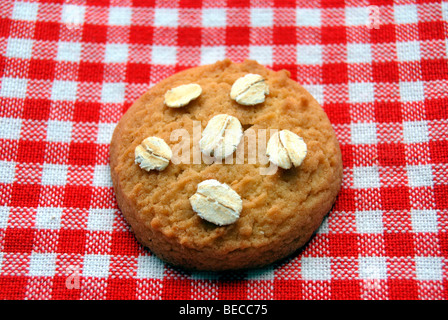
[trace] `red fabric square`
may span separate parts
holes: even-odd
[[[73,120],[77,122],[98,122],[99,120],[100,103],[86,102],[77,101],[76,103],[75,101],[75,108],[74,113]]]
[[[70,144],[69,159],[69,163],[73,165],[94,165],[96,157],[96,145],[93,143],[79,143],[73,142]]]
[[[448,196],[447,198],[448,192],[448,185],[435,185],[434,188],[434,195],[436,204],[436,208],[441,210],[444,209],[448,209]]]
[[[375,110],[375,117],[378,122],[388,123],[389,122],[395,122],[399,123],[402,122],[401,102],[376,101],[374,102]]]
[[[31,79],[44,80],[53,80],[54,78],[55,64],[57,63],[53,60],[43,60],[31,59],[30,61],[29,74],[29,78]]]
[[[51,105],[51,101],[46,99],[35,99],[27,98],[24,102],[24,107],[22,115],[22,118],[26,119],[39,120],[48,120],[49,118],[50,111]]]
[[[439,59],[429,60],[423,59],[421,62],[421,69],[423,78],[425,81],[442,80],[448,79],[448,64],[446,59]]]
[[[29,278],[22,276],[0,275],[0,285],[1,283],[0,298],[2,300],[24,300],[26,293],[27,289],[27,285]]]
[[[57,41],[59,38],[59,32],[60,24],[56,22],[50,22],[36,21],[35,32],[35,36],[33,37],[37,40],[50,41]]]
[[[440,248],[440,251],[443,256],[448,256],[448,233],[446,232],[439,232],[437,235],[438,240]]]
[[[324,109],[329,119],[332,124],[346,124],[351,122],[349,109],[350,111],[349,105],[346,103],[328,103],[323,106]]]
[[[201,28],[197,27],[179,27],[178,30],[178,45],[181,46],[200,46],[201,44]]]
[[[230,7],[249,7],[250,5],[250,0],[228,0],[227,2],[227,6]]]
[[[64,205],[65,207],[74,208],[90,208],[91,192],[91,188],[87,186],[81,186],[67,185],[65,188]]]
[[[414,256],[415,252],[414,243],[414,237],[412,233],[398,232],[385,232],[384,235],[384,239],[385,249],[387,256],[391,257]]]
[[[79,289],[75,288],[68,289],[66,283],[69,278],[65,275],[61,276],[57,275],[53,278],[53,284],[51,293],[53,301],[54,300],[79,300],[81,296],[81,292],[82,292],[79,287]],[[81,280],[80,282],[80,288],[81,286]]]
[[[329,64],[323,64],[322,69],[322,73],[323,83],[326,84],[336,84],[347,83],[348,81],[347,63],[331,63]]]
[[[302,300],[303,298],[302,292],[303,288],[303,280],[292,280],[274,279],[274,300]]]
[[[352,189],[345,188],[341,188],[340,192],[339,192],[335,203],[333,209],[335,211],[356,211],[355,191]]]
[[[137,280],[132,278],[112,278],[107,280],[107,300],[135,300],[136,288],[137,284],[136,283]]]
[[[155,3],[155,0],[132,0],[132,2],[133,6],[138,7],[154,7]]]
[[[284,27],[274,26],[273,31],[273,43],[276,45],[284,45],[293,44],[293,45],[297,44],[297,42],[296,27]]]
[[[344,44],[347,42],[346,27],[344,26],[323,26],[321,29],[321,38],[322,44]]]
[[[0,76],[3,76],[4,71],[6,63],[5,61],[6,59],[7,58],[2,55],[0,55]]]
[[[360,282],[356,280],[331,280],[331,300],[359,300],[360,298],[361,289]]]
[[[221,279],[224,280],[218,283],[219,290],[219,300],[242,300],[247,299],[247,280],[233,279],[230,281],[226,281],[229,279]]]
[[[341,8],[345,7],[345,0],[321,0],[321,4],[322,8],[333,8],[337,7]]]
[[[35,230],[30,228],[8,228],[5,230],[4,241],[2,250],[3,252],[20,253],[25,253],[29,254],[32,253]],[[0,291],[4,291],[3,287]]]
[[[431,120],[448,119],[448,108],[445,106],[448,106],[448,98],[443,98],[445,99],[429,99],[425,100],[425,104],[426,118],[429,120]]]
[[[0,18],[0,37],[8,38],[9,36],[10,30],[11,20],[6,18]]]
[[[444,22],[442,21],[429,21],[427,22],[419,22],[418,24],[420,40],[441,40],[445,39],[444,28]]]
[[[387,281],[387,286],[389,290],[389,300],[414,300],[418,299],[418,287],[415,281],[410,279],[391,279]]]
[[[137,241],[133,233],[129,232],[118,231],[114,231],[112,234],[111,254],[115,255],[124,256],[137,256],[140,251],[140,246]]]
[[[337,233],[333,234],[328,235],[330,247],[330,252],[331,256],[336,257],[349,257],[358,256],[358,243],[356,234],[348,233]]]
[[[201,8],[202,6],[202,0],[180,0],[179,4],[180,8]]]
[[[78,75],[78,80],[80,81],[91,82],[101,82],[103,81],[103,77],[104,65],[101,63],[96,63],[81,61],[79,66]]]
[[[58,250],[57,252],[62,253],[67,253],[84,254],[86,250],[86,231],[79,229],[61,229],[59,233]]]
[[[381,189],[381,203],[383,210],[409,210],[410,208],[409,191],[407,187],[385,187]]]
[[[373,44],[378,43],[383,43],[394,42],[396,41],[396,37],[395,26],[392,24],[380,24],[379,29],[373,28],[370,30],[371,36],[371,41]]]
[[[83,43],[84,42],[99,43],[105,43],[107,40],[107,26],[103,25],[99,25],[86,23],[83,25],[82,38]]]
[[[192,295],[191,280],[182,278],[183,279],[177,279],[165,278],[163,281],[163,287],[164,289],[162,293],[162,300],[190,300]]]
[[[372,74],[374,82],[398,82],[399,80],[398,64],[395,62],[391,61],[389,62],[373,62],[372,65]]]
[[[149,64],[137,63],[130,63],[127,65],[126,72],[126,82],[131,83],[148,83],[150,79],[150,73],[151,67]]]
[[[226,30],[226,44],[229,45],[248,45],[249,43],[250,32],[250,28],[248,27],[227,27]]]
[[[130,42],[133,44],[152,44],[153,42],[153,38],[154,30],[152,26],[143,26],[131,25],[130,30]]]
[[[395,0],[371,0],[368,2],[372,5],[382,6],[382,5],[386,6],[389,5],[393,5],[394,1]]]
[[[378,160],[381,166],[403,166],[405,163],[405,149],[402,143],[381,143],[377,145]]]
[[[287,7],[292,8],[296,7],[296,0],[274,0],[274,7]]]
[[[432,163],[438,164],[441,163],[448,163],[448,141],[446,140],[442,140],[432,141],[432,139],[429,143]]]
[[[46,142],[45,141],[41,141],[19,140],[19,146],[17,158],[17,162],[30,163],[42,163],[44,162]]]
[[[86,4],[92,6],[109,6],[110,4],[110,0],[86,0]]]

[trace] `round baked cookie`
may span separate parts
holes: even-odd
[[[237,64],[227,59],[213,64],[184,70],[156,84],[145,93],[128,109],[115,128],[110,147],[110,163],[112,179],[118,205],[139,242],[164,261],[173,265],[195,270],[219,271],[261,267],[288,256],[307,243],[335,202],[342,180],[342,162],[340,149],[335,133],[325,112],[311,94],[290,78],[289,71],[271,71],[251,59]],[[199,149],[197,145],[200,136],[210,119],[219,114],[227,114],[237,118],[245,131],[255,132],[260,141],[263,131],[267,133],[265,146],[270,136],[270,129],[288,130],[302,137],[307,147],[307,155],[300,166],[287,169],[278,168],[269,174],[262,170],[271,166],[260,154],[255,162],[249,157],[250,139],[244,137],[241,142],[245,148],[238,162],[234,152],[233,163],[197,161]],[[214,179],[231,187],[242,198],[242,209],[238,220],[228,225],[220,226],[202,219],[192,208],[189,198],[196,193],[198,184],[209,179]],[[190,157],[185,157],[182,162],[172,160],[164,170],[144,171],[135,161],[134,149],[148,137],[157,137],[163,139],[173,151],[173,155],[186,150],[190,151]],[[234,81],[248,74],[261,74],[270,88],[264,102],[251,106],[239,104],[229,96]],[[170,108],[164,102],[164,96],[167,91],[181,85],[191,83],[199,84],[202,89],[201,95],[181,108]],[[259,149],[264,150],[261,142]]]

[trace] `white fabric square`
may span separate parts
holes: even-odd
[[[59,100],[66,101],[74,101],[76,100],[77,88],[77,82],[73,81],[54,80],[52,88],[51,99],[55,101]]]
[[[226,10],[222,8],[204,8],[202,11],[202,23],[203,27],[225,27],[226,25]]]
[[[80,61],[81,51],[81,43],[71,42],[59,42],[58,45],[58,50],[56,59],[59,61],[79,62]]]
[[[126,44],[122,44],[112,43],[110,44],[106,44],[105,53],[105,62],[108,63],[123,63],[127,62],[128,58],[128,45]]]
[[[417,23],[418,21],[418,17],[417,6],[413,4],[410,4],[406,5],[394,5],[394,11],[393,9],[394,14],[395,22],[399,24]]]
[[[415,257],[416,267],[416,274],[418,280],[433,280],[437,281],[439,280],[443,280],[443,267],[444,265],[441,257],[428,257],[419,256]]]
[[[1,88],[0,95],[4,97],[15,98],[25,98],[26,96],[27,84],[27,79],[16,78],[8,77],[3,77],[1,83]]]
[[[178,25],[178,9],[166,8],[156,8],[155,10],[155,14],[154,25],[157,27],[177,27]]]
[[[411,215],[412,228],[414,232],[428,233],[429,232],[437,233],[438,231],[437,210],[419,210],[411,209],[410,215]]]
[[[97,141],[95,142],[102,144],[109,144],[111,140],[113,133],[114,130],[117,124],[115,123],[99,123],[98,126]]]
[[[93,185],[97,187],[113,187],[112,183],[110,171],[110,166],[108,165],[96,165],[94,170]]]
[[[249,58],[257,61],[261,64],[266,65],[272,65],[273,61],[273,54],[272,47],[270,46],[250,46],[249,49]]]
[[[68,167],[67,165],[57,164],[52,164],[46,163],[43,165],[42,180],[42,184],[45,185],[56,185],[61,186],[65,185],[67,181]]]
[[[379,171],[377,166],[366,166],[358,167],[354,166],[353,169],[353,185],[355,189],[360,188],[379,188],[381,185],[380,180]]]
[[[153,46],[152,51],[152,63],[157,64],[162,64],[171,65],[176,63],[177,52],[177,48],[176,47],[168,46]]]
[[[132,16],[132,9],[129,7],[110,7],[109,12],[109,18],[108,20],[110,25],[121,26],[126,26],[130,25]]]
[[[31,21],[35,21],[37,17],[38,9],[38,3],[22,2],[15,2],[12,14],[12,19],[19,20]]]
[[[371,63],[372,61],[372,57],[371,46],[370,44],[358,43],[351,43],[347,44],[347,62],[352,63]]]
[[[409,184],[412,187],[433,186],[434,182],[433,181],[433,177],[431,165],[407,165],[406,167]]]
[[[125,84],[123,83],[104,83],[102,87],[101,98],[101,102],[106,103],[120,103],[124,102],[125,94]]]
[[[442,1],[442,16],[445,21],[448,21],[448,2]]]
[[[322,46],[320,45],[297,45],[297,63],[299,64],[312,65],[317,64],[321,64],[322,62]]]
[[[396,43],[397,53],[398,60],[402,62],[409,61],[418,61],[421,59],[420,50],[420,43],[417,41],[412,41],[408,42],[398,42]]]
[[[5,229],[7,227],[10,211],[9,207],[5,206],[0,206],[0,227],[1,229]]]
[[[355,216],[356,222],[357,232],[364,234],[380,234],[384,232],[383,225],[383,216],[381,211],[377,210],[367,211],[356,211]]]
[[[405,102],[422,101],[424,100],[424,89],[423,82],[421,81],[417,81],[415,82],[401,82],[399,83],[400,93],[401,100]]]
[[[251,8],[250,14],[251,20],[251,25],[254,27],[269,27],[273,25],[273,9],[271,8]]]
[[[15,163],[13,162],[6,161],[0,160],[0,183],[12,183],[14,182],[15,170]],[[3,129],[1,126],[0,128]]]
[[[383,280],[387,279],[387,263],[385,257],[359,257],[359,275],[361,279],[366,280]]]
[[[40,229],[44,229],[59,230],[61,226],[61,220],[63,208],[59,207],[38,207],[36,215],[36,228]]]
[[[82,275],[85,277],[94,277],[105,278],[109,276],[110,255],[92,254],[86,254],[84,257],[84,262],[82,270]]]
[[[214,47],[208,46],[203,46],[205,47],[201,47],[201,65],[212,64],[216,62],[225,58],[226,51],[224,46],[212,46]]]
[[[404,142],[407,143],[415,143],[428,142],[429,140],[429,133],[427,123],[427,121],[406,121],[404,122],[403,123],[403,134]]]
[[[51,142],[64,142],[69,143],[71,139],[72,129],[72,123],[68,121],[49,120],[47,126],[47,140]]]
[[[20,138],[21,129],[22,123],[22,119],[18,118],[6,118],[0,117],[0,138],[5,139],[11,139],[16,140]]]
[[[301,266],[302,278],[305,280],[331,280],[331,261],[329,257],[302,257],[301,262]]]
[[[84,6],[69,4],[64,4],[63,6],[61,19],[63,23],[71,25],[78,25],[84,23],[85,8]]]
[[[30,257],[29,272],[29,276],[48,276],[50,277],[55,275],[56,267],[56,253],[42,253],[32,252]]]
[[[137,261],[137,278],[142,279],[163,279],[165,266],[163,261],[162,261],[154,255],[148,256],[138,256]]]
[[[30,59],[32,54],[33,40],[29,39],[25,39],[9,38],[8,41],[6,51],[6,56],[11,58],[15,58]]]
[[[361,6],[363,7],[346,7],[345,11],[345,15],[346,25],[349,26],[367,26],[369,21],[369,8],[365,6]]]
[[[115,218],[115,213],[114,209],[89,209],[88,221],[87,226],[88,230],[95,231],[113,231],[113,227]]]
[[[317,27],[321,26],[321,11],[320,9],[308,8],[297,8],[296,11],[296,25],[299,26],[310,26]]]
[[[351,140],[353,144],[374,144],[377,142],[377,138],[376,123],[353,123],[349,126],[351,126]]]
[[[350,102],[359,103],[373,102],[374,100],[374,87],[372,83],[349,83],[349,98]]]

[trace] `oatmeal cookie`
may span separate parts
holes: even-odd
[[[167,263],[189,269],[218,271],[261,267],[288,256],[307,243],[335,202],[342,180],[342,162],[340,148],[332,126],[325,112],[311,94],[290,78],[288,70],[273,71],[251,60],[236,64],[227,59],[214,64],[188,69],[173,75],[153,86],[128,109],[115,128],[110,147],[110,163],[112,180],[119,208],[130,225],[138,241]],[[258,143],[256,162],[251,157],[251,139],[244,135],[237,150],[231,156],[231,161],[205,161],[198,146],[201,134],[211,119],[220,114],[230,115],[238,119],[244,132],[255,132]],[[190,199],[196,192],[199,184],[207,180],[216,180],[234,190],[241,198],[242,206],[236,221],[225,225],[218,225],[202,218],[192,207]],[[273,130],[287,130],[299,136],[306,143],[307,153],[300,165],[285,169],[279,167],[272,172],[265,171],[272,163],[263,158],[263,150]],[[172,149],[173,157],[163,170],[144,170],[136,163],[135,150],[147,137],[159,137]],[[255,105],[240,104],[230,96],[232,85],[247,74],[261,75],[267,85]],[[190,83],[198,84],[203,91],[182,107],[171,108],[164,103],[164,96],[171,89]],[[261,139],[264,131],[267,139]]]

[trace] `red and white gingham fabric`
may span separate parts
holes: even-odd
[[[448,296],[448,15],[448,3],[437,0],[165,0],[57,0],[23,1],[2,0],[0,7],[0,299],[426,299],[445,300]],[[338,135],[344,159],[344,181],[337,203],[309,244],[289,259],[260,270],[220,273],[195,273],[167,266],[136,242],[116,204],[109,174],[109,144],[114,127],[127,108],[152,85],[182,69],[215,62],[226,57],[238,62],[250,57],[275,70],[285,68],[322,103]],[[378,28],[368,22],[376,12],[379,16]]]

